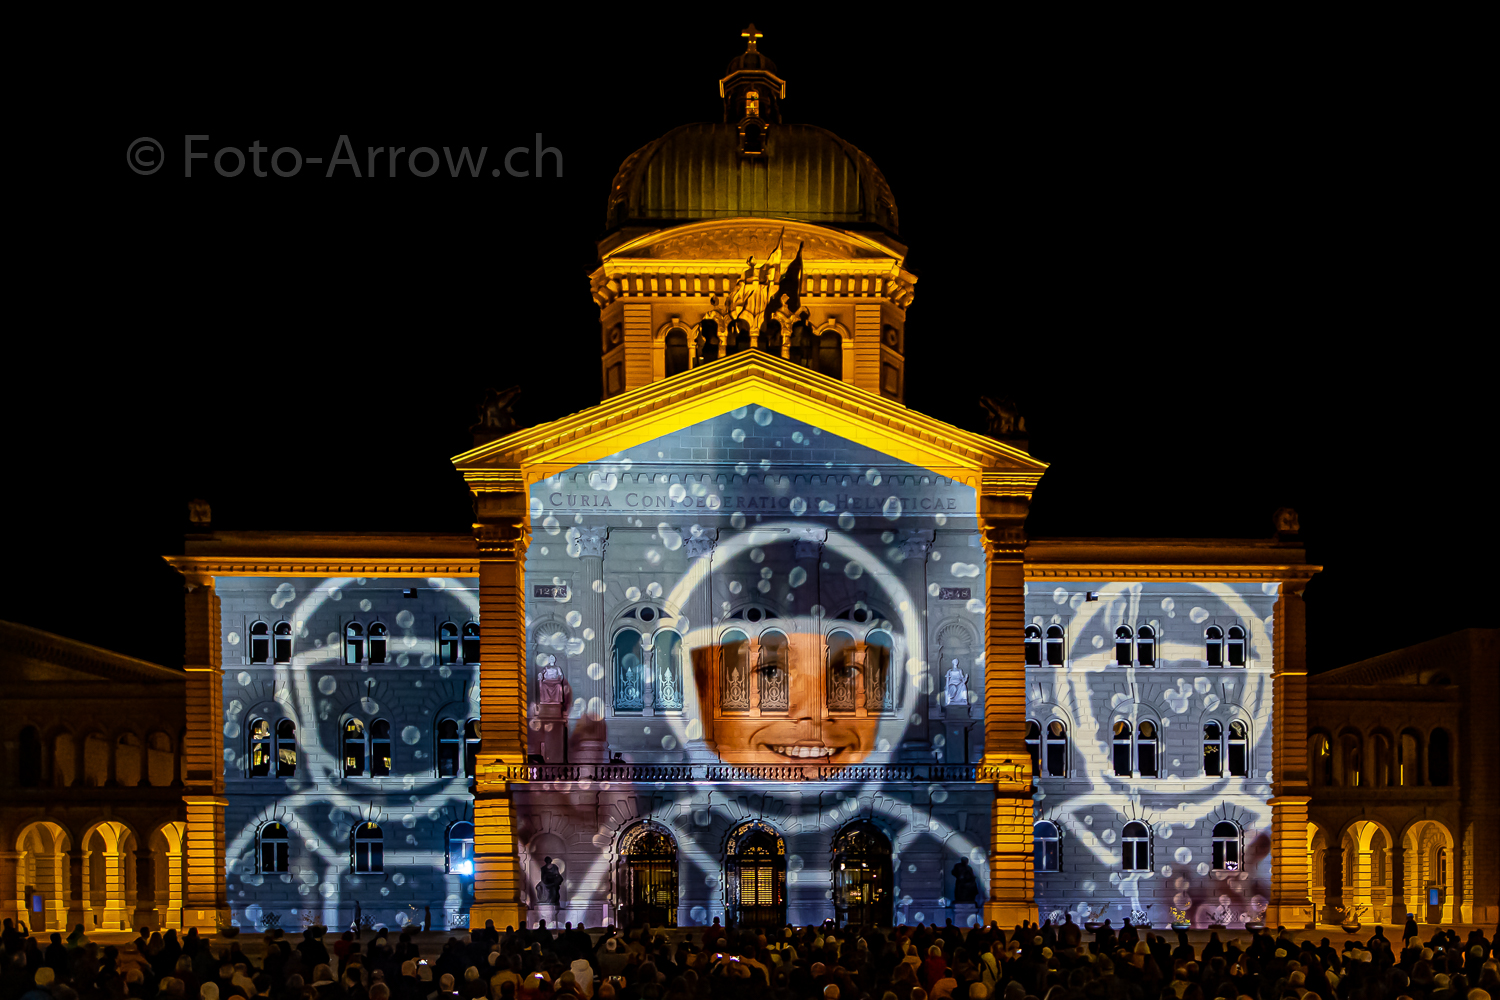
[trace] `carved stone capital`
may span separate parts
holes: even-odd
[[[472,526],[477,547],[481,553],[497,558],[523,560],[529,543],[529,527],[525,521],[476,522]]]
[[[904,532],[900,542],[900,546],[903,557],[907,559],[921,558],[925,559],[931,548],[935,533],[930,530],[917,530]]]
[[[599,527],[580,527],[574,529],[574,536],[579,546],[581,557],[602,559],[605,555],[607,544],[608,529]]]
[[[1024,529],[1024,522],[1003,522],[987,522],[982,530],[982,541],[987,560],[992,561],[999,560],[1006,561],[1023,559],[1026,546],[1026,537]]]
[[[717,531],[708,531],[697,537],[689,537],[684,540],[688,558],[699,558],[711,555],[715,546]]]

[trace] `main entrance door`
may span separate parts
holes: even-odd
[[[622,843],[624,864],[620,899],[625,900],[627,909],[622,922],[627,926],[644,923],[654,926],[677,927],[678,879],[677,847],[670,834],[654,824],[642,823],[628,831]]]
[[[726,904],[730,916],[739,927],[773,928],[786,924],[786,860],[784,839],[770,826],[760,821],[753,821],[738,828],[729,838],[726,851]]]
[[[841,924],[891,926],[893,917],[893,889],[892,851],[890,842],[880,830],[868,822],[859,821],[844,828],[833,841],[833,868],[835,919]]]

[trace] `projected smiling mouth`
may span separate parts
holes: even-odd
[[[763,759],[782,759],[803,762],[831,762],[839,759],[858,760],[861,748],[869,741],[862,738],[858,726],[827,720],[821,722],[805,719],[798,721],[781,721],[763,725],[754,731],[746,742],[746,748],[761,753]],[[869,735],[874,736],[872,727]]]

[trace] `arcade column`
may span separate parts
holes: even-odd
[[[1025,519],[1029,504],[1024,496],[983,496],[980,527],[986,558],[984,709],[984,750],[979,778],[994,787],[989,863],[990,882],[983,919],[1008,927],[1038,918],[1034,889],[1032,774],[1025,738],[1024,591]]]
[[[184,770],[183,799],[186,813],[184,898],[182,926],[208,931],[230,924],[225,871],[225,796],[222,749],[222,668],[220,606],[212,576],[187,573],[186,577],[184,670],[186,675],[186,736],[183,744]]]
[[[475,493],[476,521],[473,528],[480,559],[481,687],[481,739],[475,783],[475,857],[474,900],[470,906],[470,927],[481,930],[490,919],[498,929],[524,926],[527,915],[516,840],[512,778],[522,774],[527,750],[527,695],[525,558],[529,540],[527,496],[518,470],[514,475]]]

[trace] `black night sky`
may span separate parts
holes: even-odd
[[[1482,260],[1457,235],[1473,197],[1470,138],[1433,111],[1433,94],[1467,85],[1461,61],[1440,69],[1267,32],[1265,46],[1207,31],[1197,42],[1116,48],[1102,25],[1053,31],[972,21],[908,25],[877,16],[761,11],[606,21],[578,11],[544,29],[501,31],[460,22],[364,24],[357,35],[291,26],[198,50],[136,24],[129,71],[94,96],[110,123],[79,149],[81,211],[60,236],[71,281],[28,364],[13,354],[3,404],[11,439],[7,618],[165,664],[181,663],[181,581],[158,557],[180,549],[188,498],[207,497],[218,529],[468,530],[468,493],[447,459],[465,447],[483,389],[521,384],[523,423],[543,422],[599,401],[598,314],[587,292],[610,179],[626,155],[677,124],[722,116],[716,84],[752,16],[788,85],[784,118],[824,125],[870,154],[892,184],[918,284],[908,323],[908,406],[981,431],[980,394],[1016,397],[1028,418],[1033,453],[1052,464],[1032,505],[1031,535],[1267,537],[1277,506],[1297,508],[1311,559],[1327,568],[1308,588],[1311,666],[1319,671],[1465,627],[1500,625],[1487,591],[1496,554],[1496,505],[1482,482],[1495,457],[1494,362],[1472,352],[1491,340],[1465,304]],[[183,135],[206,132],[200,151],[260,143],[329,158],[340,133],[355,146],[490,147],[482,177],[328,177],[311,165],[295,178],[217,177],[209,159],[182,176]],[[490,179],[492,161],[540,132],[564,154],[563,178]],[[162,141],[167,166],[149,178],[128,170],[124,151],[140,135]]]

